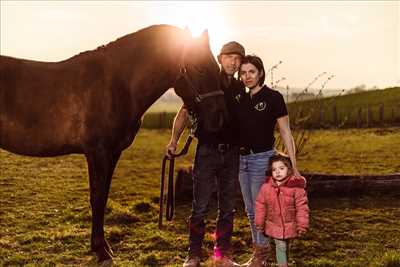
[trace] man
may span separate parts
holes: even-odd
[[[193,192],[192,213],[189,220],[189,255],[182,266],[187,267],[195,267],[200,266],[201,248],[205,233],[205,224],[204,220],[208,212],[208,205],[214,190],[216,187],[218,199],[218,213],[216,235],[216,244],[214,248],[214,260],[216,266],[241,266],[232,261],[232,251],[231,240],[233,228],[234,206],[234,198],[238,176],[239,154],[237,123],[233,111],[235,103],[234,97],[240,89],[239,82],[235,79],[234,75],[238,70],[241,60],[245,55],[245,51],[242,45],[236,42],[229,42],[223,46],[218,57],[221,68],[220,76],[222,89],[224,93],[225,101],[228,111],[228,118],[221,131],[215,132],[204,131],[200,117],[195,135],[198,140],[193,172]],[[167,147],[167,156],[175,152],[178,141],[189,117],[189,110],[183,105],[175,116],[171,139]]]

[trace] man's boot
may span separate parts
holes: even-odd
[[[225,251],[221,253],[217,247],[214,248],[213,265],[215,267],[240,267],[241,265],[233,261],[232,253]]]
[[[267,259],[268,247],[266,246],[262,246],[254,244],[253,245],[253,254],[251,258],[245,263],[241,266],[246,267],[265,267],[267,263]]]
[[[198,256],[193,255],[189,255],[185,260],[183,264],[183,267],[200,267],[200,257]]]

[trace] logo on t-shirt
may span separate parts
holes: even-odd
[[[257,111],[264,111],[266,109],[266,105],[267,106],[265,101],[257,103],[254,107]]]
[[[237,94],[235,97],[236,100],[239,104],[241,99],[241,94]]]

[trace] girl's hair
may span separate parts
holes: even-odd
[[[279,153],[273,156],[269,159],[268,168],[266,172],[267,177],[268,176],[272,176],[272,163],[280,161],[286,165],[289,171],[289,173],[291,173],[293,168],[292,165],[290,158],[286,155],[282,153]]]
[[[240,69],[243,64],[247,64],[249,63],[255,66],[259,72],[262,72],[262,74],[260,77],[258,84],[261,86],[264,84],[265,78],[265,71],[263,63],[260,57],[259,57],[255,55],[247,55],[242,59],[239,70],[239,78],[240,76]]]

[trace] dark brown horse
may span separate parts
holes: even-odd
[[[219,89],[218,66],[210,50],[207,31],[199,38],[193,39],[187,31],[169,25],[155,25],[125,36],[95,50],[85,52],[61,62],[41,62],[1,56],[0,67],[0,148],[22,155],[48,157],[76,153],[85,154],[87,160],[90,185],[90,200],[92,211],[91,249],[96,253],[99,262],[111,262],[112,252],[104,236],[104,212],[113,172],[122,151],[131,145],[140,126],[141,119],[145,111],[169,88],[174,87],[177,94],[182,97],[185,103],[193,108],[204,121],[208,130],[216,130],[221,127],[225,110],[222,93]]]

